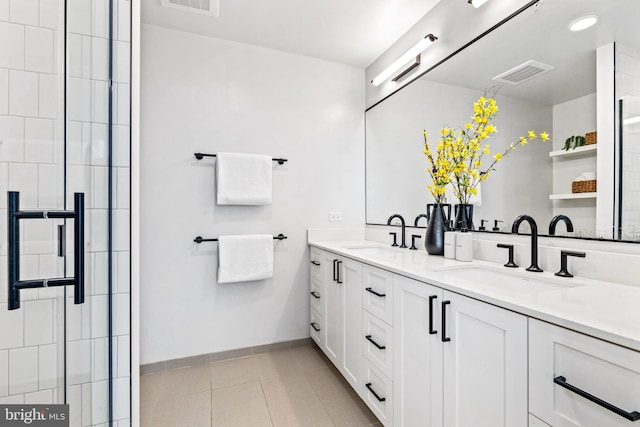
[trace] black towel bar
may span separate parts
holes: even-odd
[[[194,154],[196,158],[196,159],[201,160],[205,157],[217,157],[217,155],[215,154],[195,153]],[[283,165],[284,163],[288,161],[288,159],[282,158],[274,158],[271,160],[278,162],[279,165]]]
[[[217,238],[209,239],[202,238],[201,236],[197,236],[194,240],[195,243],[210,242],[214,242],[219,240]],[[282,234],[278,234],[278,235],[273,237],[274,240],[282,240],[287,239],[287,236],[286,236]]]

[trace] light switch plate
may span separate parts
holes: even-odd
[[[338,222],[342,221],[342,213],[340,212],[330,212],[329,215],[329,221],[332,222]]]

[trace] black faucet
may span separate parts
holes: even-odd
[[[535,221],[531,216],[527,215],[520,215],[513,223],[511,232],[517,235],[520,224],[524,221],[526,221],[529,223],[531,230],[531,265],[525,270],[535,272],[542,272],[543,270],[537,265],[538,251],[537,242],[538,234],[537,225]]]
[[[560,221],[564,221],[566,225],[566,228],[568,232],[572,232],[574,231],[572,222],[571,222],[570,218],[565,215],[556,215],[551,221],[549,225],[549,235],[553,236],[555,233],[556,226]]]
[[[428,223],[430,217],[425,214],[421,214],[417,216],[414,221],[414,227],[418,227],[419,220],[422,218],[425,218],[427,221]]]
[[[402,230],[401,231],[401,243],[400,248],[407,248],[405,241],[405,221],[403,217],[399,214],[395,214],[391,216],[390,216],[387,222],[387,225],[391,225],[392,220],[396,218],[400,219],[401,223]]]

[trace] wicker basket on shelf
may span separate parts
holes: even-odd
[[[596,184],[597,180],[585,180],[581,181],[572,181],[572,193],[581,193],[596,192]]]
[[[596,144],[597,142],[597,131],[593,131],[585,134],[585,145],[589,145]]]

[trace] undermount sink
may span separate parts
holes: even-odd
[[[559,278],[535,276],[538,273],[526,273],[522,274],[514,273],[476,266],[471,267],[464,267],[460,269],[442,270],[448,280],[459,281],[467,281],[481,287],[496,289],[506,293],[517,294],[519,295],[528,294],[532,295],[552,291],[565,290],[577,287],[584,286],[584,284],[570,280]]]

